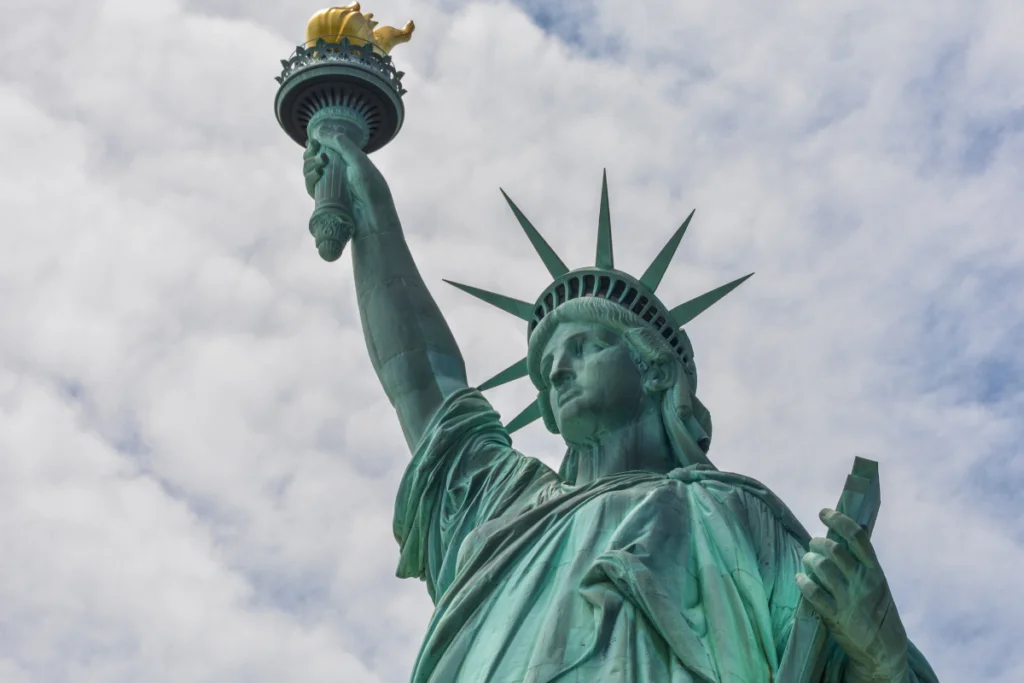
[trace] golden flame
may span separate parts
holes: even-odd
[[[409,41],[416,25],[410,20],[402,29],[387,26],[378,26],[378,22],[373,20],[373,13],[362,13],[359,2],[355,2],[351,5],[342,7],[334,7],[318,11],[308,22],[306,32],[306,47],[313,46],[320,37],[331,43],[338,43],[343,38],[347,38],[351,44],[359,46],[369,42],[379,53],[388,54],[394,46]]]

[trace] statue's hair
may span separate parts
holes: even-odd
[[[620,334],[637,361],[642,364],[666,363],[673,364],[682,372],[676,372],[677,380],[666,397],[668,411],[662,411],[665,418],[674,417],[701,450],[706,453],[709,447],[712,429],[710,413],[696,397],[697,376],[691,342],[683,330],[678,333],[684,350],[681,356],[638,315],[618,304],[596,297],[585,297],[565,302],[542,319],[530,337],[527,361],[530,378],[539,392],[538,403],[545,426],[553,433],[559,433],[550,403],[548,378],[541,373],[541,356],[558,326],[563,323],[574,322],[597,324]]]

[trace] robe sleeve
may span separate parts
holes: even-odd
[[[559,484],[557,475],[540,461],[524,456],[512,448],[510,438],[493,408],[477,389],[461,389],[449,396],[431,421],[405,473],[396,499],[393,531],[401,549],[397,575],[401,578],[416,577],[425,581],[431,598],[437,602],[454,579],[460,549],[469,534],[490,520],[524,511],[537,502],[546,491]]]

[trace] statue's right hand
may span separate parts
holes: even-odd
[[[324,120],[310,133],[303,156],[303,173],[307,191],[317,202],[317,213],[333,204],[347,215],[346,220],[350,223],[353,236],[381,230],[400,229],[389,188],[383,176],[364,151],[354,143],[330,120]],[[331,188],[323,187],[321,179],[331,179]]]
[[[346,183],[354,201],[367,203],[374,206],[382,201],[390,203],[390,194],[385,180],[380,172],[364,151],[359,148],[344,134],[326,127],[322,127],[309,137],[304,155],[304,174],[307,192],[313,197],[316,185],[322,176],[327,165],[337,163],[343,165]]]
[[[324,169],[328,161],[326,154],[322,152],[320,142],[310,137],[307,142],[306,149],[303,155],[303,170],[305,181],[305,186],[309,195],[313,198],[316,185],[319,180],[323,175]]]

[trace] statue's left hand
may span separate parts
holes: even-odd
[[[835,640],[850,657],[845,681],[882,682],[905,682],[908,675],[908,640],[885,577],[867,533],[856,521],[837,511],[826,509],[819,514],[822,522],[846,542],[846,547],[827,538],[813,538],[803,559],[805,573],[797,574],[796,579],[801,593],[821,617]]]

